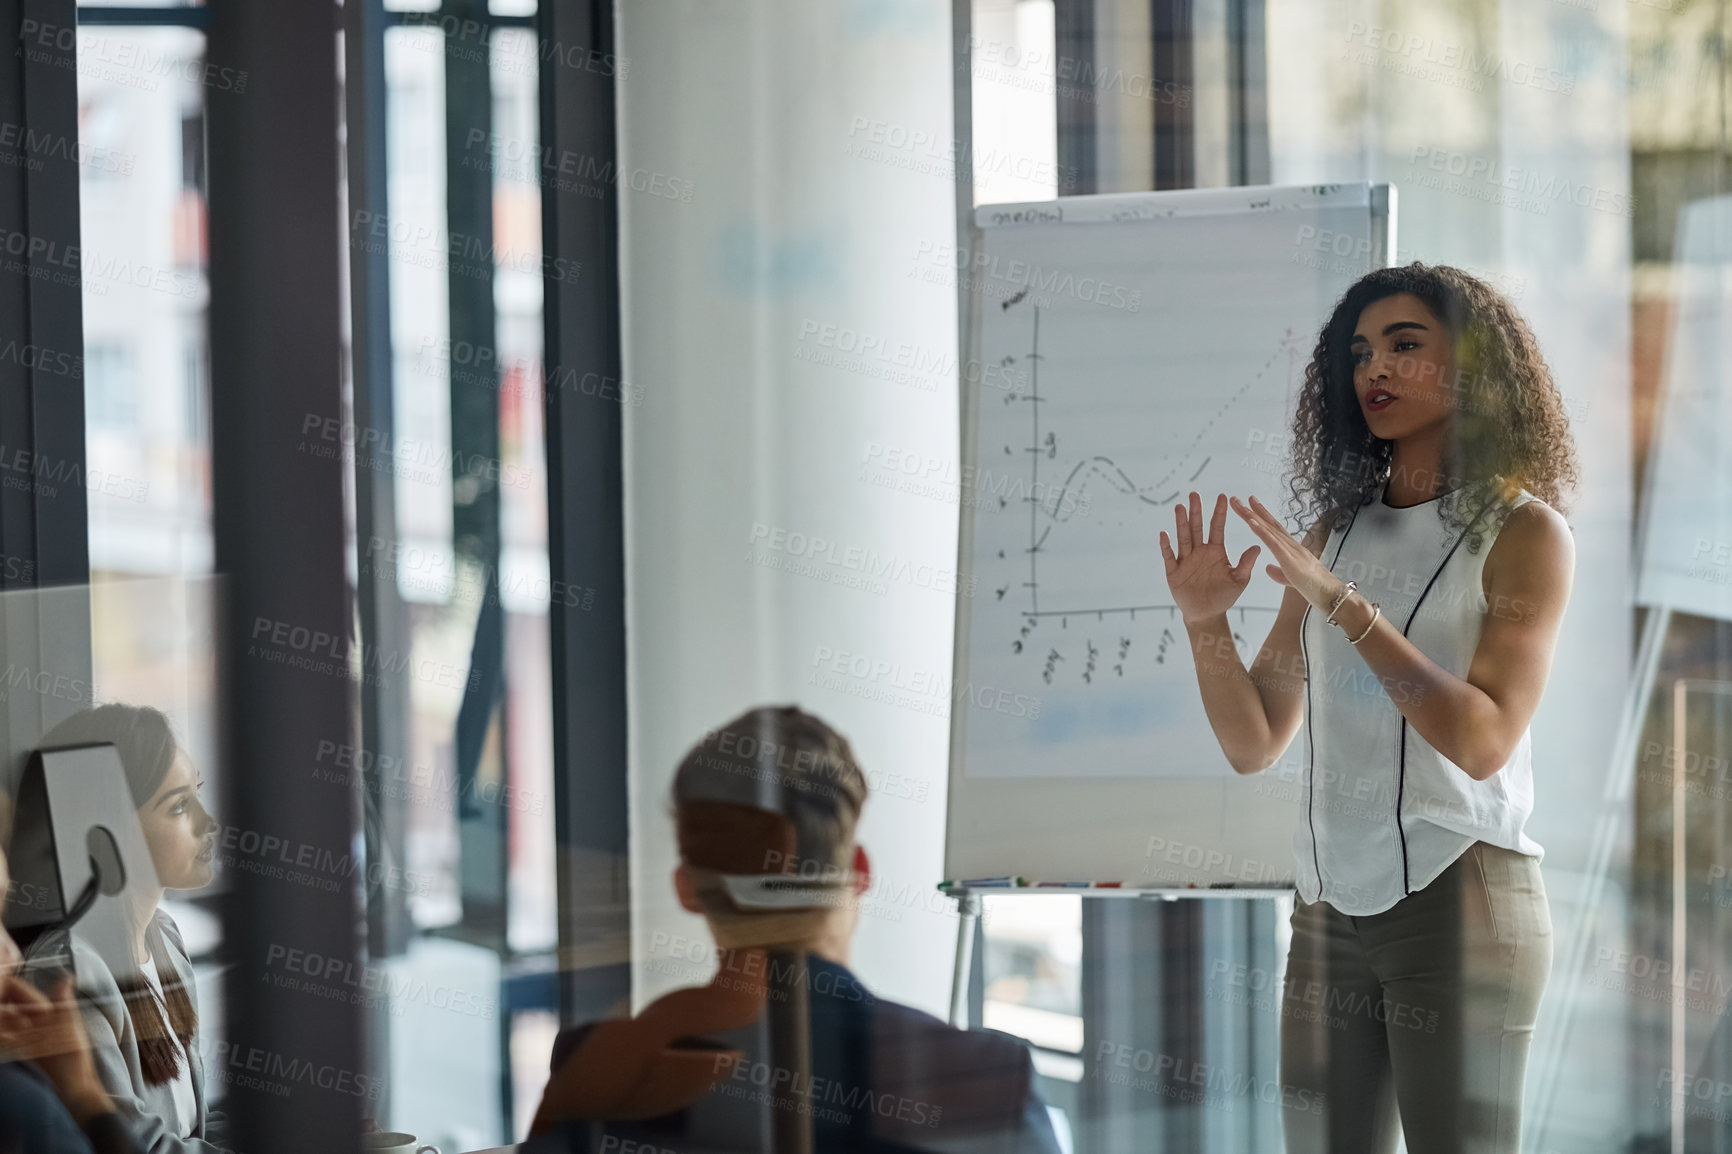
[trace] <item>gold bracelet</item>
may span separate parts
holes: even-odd
[[[1350,644],[1357,645],[1367,637],[1374,626],[1376,621],[1380,615],[1380,607],[1377,603],[1373,603],[1374,614],[1372,619],[1359,637],[1355,638],[1348,638]]]

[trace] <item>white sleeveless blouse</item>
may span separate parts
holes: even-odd
[[[1325,624],[1326,613],[1310,608],[1302,619],[1302,647],[1307,673],[1303,743],[1305,806],[1294,841],[1297,890],[1305,902],[1325,901],[1344,914],[1363,916],[1382,912],[1432,882],[1477,839],[1540,859],[1544,850],[1523,832],[1533,805],[1530,733],[1525,730],[1508,763],[1488,779],[1478,782],[1432,747],[1395,708],[1423,689],[1406,679],[1385,683],[1360,657],[1341,626]],[[1497,534],[1480,515],[1481,547],[1471,552],[1463,530],[1449,528],[1439,516],[1439,502],[1463,501],[1480,513],[1491,498],[1481,488],[1471,486],[1421,504],[1396,509],[1383,504],[1384,488],[1327,539],[1321,558],[1338,578],[1351,581],[1420,650],[1452,676],[1465,678],[1480,636],[1482,614],[1521,612],[1523,605],[1489,605],[1482,585],[1483,568]],[[1524,489],[1512,504],[1518,507],[1535,497]]]

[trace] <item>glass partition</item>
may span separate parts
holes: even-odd
[[[629,1015],[690,986],[784,998],[749,1022],[754,1048],[691,1123],[584,1134],[683,1151],[748,1109],[784,1143],[801,1125],[952,1147],[870,1116],[888,1086],[891,1112],[1004,1126],[1044,1151],[1346,1149],[1349,1117],[1373,1119],[1363,1144],[1393,1151],[1430,1108],[1455,1126],[1478,1094],[1512,1150],[1726,1150],[1732,1130],[1732,814],[1727,805],[1732,476],[1725,453],[1729,156],[1725,14],[1701,0],[1457,0],[1414,7],[1360,0],[1082,0],[616,5],[603,47],[562,42],[532,0],[385,0],[376,13],[378,71],[354,79],[378,123],[346,123],[332,145],[384,172],[377,201],[345,205],[349,284],[383,288],[351,312],[344,415],[281,433],[345,470],[350,632],[341,638],[260,622],[261,653],[343,680],[354,725],[305,737],[305,788],[355,813],[356,845],[342,860],[300,862],[278,833],[224,824],[224,795],[248,768],[219,764],[210,409],[209,337],[207,189],[206,109],[256,80],[207,58],[204,4],[88,4],[75,31],[81,251],[88,583],[3,597],[7,723],[125,750],[119,722],[169,735],[166,777],[187,787],[175,815],[210,852],[158,863],[176,946],[196,991],[202,1105],[213,1112],[246,1069],[221,1031],[223,983],[264,981],[351,1006],[367,1025],[366,1069],[341,1072],[376,1124],[460,1151],[527,1137],[577,988],[606,968],[630,967]],[[265,975],[225,971],[224,876],[279,868],[356,897],[364,949],[341,974],[285,944]],[[627,708],[625,856],[594,853],[574,785],[611,752],[554,747],[591,687],[562,684],[562,621],[617,613]],[[1523,548],[1457,544],[1407,587],[1391,575],[1423,550],[1351,529],[1512,476],[1554,511]],[[1291,294],[1248,274],[1184,331],[1170,330],[1227,262],[1202,221],[1143,256],[1098,236],[1244,190],[1244,236],[1276,235]],[[1233,559],[1260,542],[1227,612],[1202,614],[1173,577],[1192,551],[1190,487],[1205,518],[1224,463],[1295,501],[1264,516],[1222,512]],[[1509,1062],[1440,1060],[1424,1043],[1475,988],[1457,973],[1431,1001],[1403,996],[1390,955],[1510,980]],[[47,770],[13,798],[11,921],[66,907]],[[617,489],[627,562],[620,605],[558,557],[571,488]],[[1421,363],[1453,374],[1445,407],[1473,428],[1419,481],[1392,423]],[[846,909],[793,944],[738,907],[739,878],[795,874]],[[791,704],[847,740],[846,770],[814,784],[822,728],[740,754],[746,710]],[[545,348],[556,301],[620,348],[619,380]],[[1280,215],[1360,187],[1381,216],[1365,242]],[[1134,337],[1148,364],[1121,409],[1067,410]],[[556,146],[576,72],[610,100],[585,151]],[[1398,928],[1428,902],[1481,928],[1480,953]],[[914,1039],[885,1070],[827,1045],[891,1022]],[[1331,310],[1359,277],[1418,261],[1422,268],[1327,331]],[[913,1078],[957,1055],[1007,1074],[981,1097]],[[772,1090],[800,1017],[819,1021],[792,1110]],[[773,810],[776,840],[704,822],[706,802]],[[1263,341],[1262,416],[1217,371]],[[1416,610],[1451,564],[1464,572],[1445,640]],[[1142,875],[1070,877],[1063,866],[1116,847]],[[88,613],[89,668],[41,641]],[[1429,321],[1454,342],[1438,362],[1395,337]],[[1368,753],[1319,768],[1334,735],[1363,722]],[[1042,607],[1059,584],[1135,597]],[[946,875],[965,844],[979,848],[983,885]],[[1357,1062],[1376,1093],[1316,1091]],[[1150,283],[1125,298],[1083,251]],[[1326,976],[1363,961],[1362,1002]],[[1356,901],[1351,886],[1395,886],[1401,904]],[[1274,339],[1257,327],[1282,308],[1303,314]],[[1088,243],[1028,239],[1063,221]],[[1414,788],[1465,809],[1439,819]],[[1326,925],[1338,957],[1307,956]]]

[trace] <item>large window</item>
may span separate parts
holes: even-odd
[[[1043,199],[1051,194],[997,178],[1006,157],[1051,158],[1058,184],[1072,177],[1083,192],[1122,192],[1246,183],[1390,182],[1400,195],[1396,259],[1460,265],[1498,287],[1535,328],[1563,393],[1585,476],[1570,518],[1579,554],[1571,612],[1533,736],[1537,801],[1531,832],[1542,845],[1557,948],[1528,1070],[1524,1132],[1535,1150],[1711,1149],[1728,1122],[1705,1098],[1732,1083],[1724,849],[1729,816],[1712,769],[1724,759],[1725,625],[1653,606],[1653,535],[1678,532],[1675,461],[1685,460],[1701,496],[1725,489],[1725,455],[1687,447],[1663,417],[1669,404],[1711,421],[1724,370],[1719,297],[1701,279],[1722,276],[1725,250],[1701,230],[1727,189],[1728,140],[1719,110],[1727,45],[1714,6],[1668,2],[1601,5],[1442,4],[1404,10],[1347,3],[1052,4],[1046,0],[975,0],[971,49],[976,203]],[[1201,997],[1220,1010],[1219,974],[1245,1016],[1226,1037],[1210,1026],[1187,1043],[1195,1060],[1253,1078],[1273,1076],[1280,969],[1244,968],[1247,951],[1287,946],[1267,923],[1164,920],[1147,913],[1148,952],[1121,950],[1083,961],[1084,984],[1132,996],[1159,973],[1162,1009],[1138,1023],[1095,1016],[1125,1000],[1083,995],[1080,1098],[1053,1087],[1053,1100],[1076,1101],[1082,1144],[1114,1134],[1115,1115],[1130,1113],[1157,1127],[1189,1114],[1157,1077],[1141,1095],[1088,1094],[1112,1069],[1095,1055],[1099,1038],[1169,1053],[1183,1002]],[[1051,1020],[1035,1012],[1051,962],[1030,947],[1029,913],[986,922],[985,1015],[1045,1046]],[[1698,551],[1697,580],[1721,580],[1713,549],[1725,526],[1670,544]],[[1173,950],[1206,953],[1204,988],[1166,980]],[[1069,910],[1047,905],[1047,935],[1078,935]],[[1090,933],[1086,898],[1080,939],[1093,945],[1126,939]],[[1221,1135],[1219,1116],[1192,1133]],[[1694,218],[1696,251],[1682,249]]]
[[[383,806],[367,809],[376,870],[407,884],[367,887],[368,901],[405,906],[411,930],[398,948],[365,961],[381,987],[405,992],[370,1019],[381,1094],[378,1121],[456,1150],[490,1145],[523,1133],[544,1079],[556,1012],[543,973],[556,940],[549,626],[550,601],[541,381],[540,199],[533,5],[516,4],[488,34],[449,37],[436,16],[408,11],[385,31],[387,219],[363,212],[350,240],[389,245],[393,425],[311,424],[302,433],[307,452],[342,454],[351,503],[382,476],[394,486],[395,532],[360,541],[350,509],[351,582],[384,570],[407,629],[402,652],[383,653],[358,633],[333,649],[350,667],[358,717],[364,686],[389,683],[381,708],[401,711],[405,746],[379,761]],[[214,753],[211,623],[218,592],[212,552],[203,105],[207,84],[238,82],[205,65],[201,13],[164,8],[80,25],[79,103],[95,698],[162,707],[207,779],[205,803],[222,820]],[[221,1037],[216,898],[215,887],[170,903],[203,972],[206,1048]],[[458,132],[459,152],[448,154],[447,49],[492,91],[480,132]],[[315,754],[307,788],[331,790],[364,755],[334,747]],[[455,252],[479,294],[451,296]],[[468,182],[467,219],[453,219],[450,180]],[[414,995],[429,989],[462,991],[455,1001]],[[452,308],[469,310],[453,339]],[[453,420],[454,386],[467,408]]]

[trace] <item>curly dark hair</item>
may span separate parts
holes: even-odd
[[[1345,525],[1355,510],[1370,502],[1390,474],[1394,443],[1372,435],[1354,393],[1351,341],[1362,310],[1376,301],[1405,292],[1419,298],[1454,336],[1455,406],[1450,449],[1443,467],[1463,499],[1438,501],[1438,516],[1457,530],[1470,530],[1466,545],[1477,552],[1486,530],[1500,523],[1523,488],[1562,513],[1567,511],[1564,494],[1579,483],[1579,466],[1563,402],[1531,329],[1509,301],[1490,285],[1456,267],[1416,263],[1373,271],[1356,281],[1340,299],[1319,335],[1297,404],[1289,463],[1290,508],[1304,526],[1319,521],[1334,529]]]

